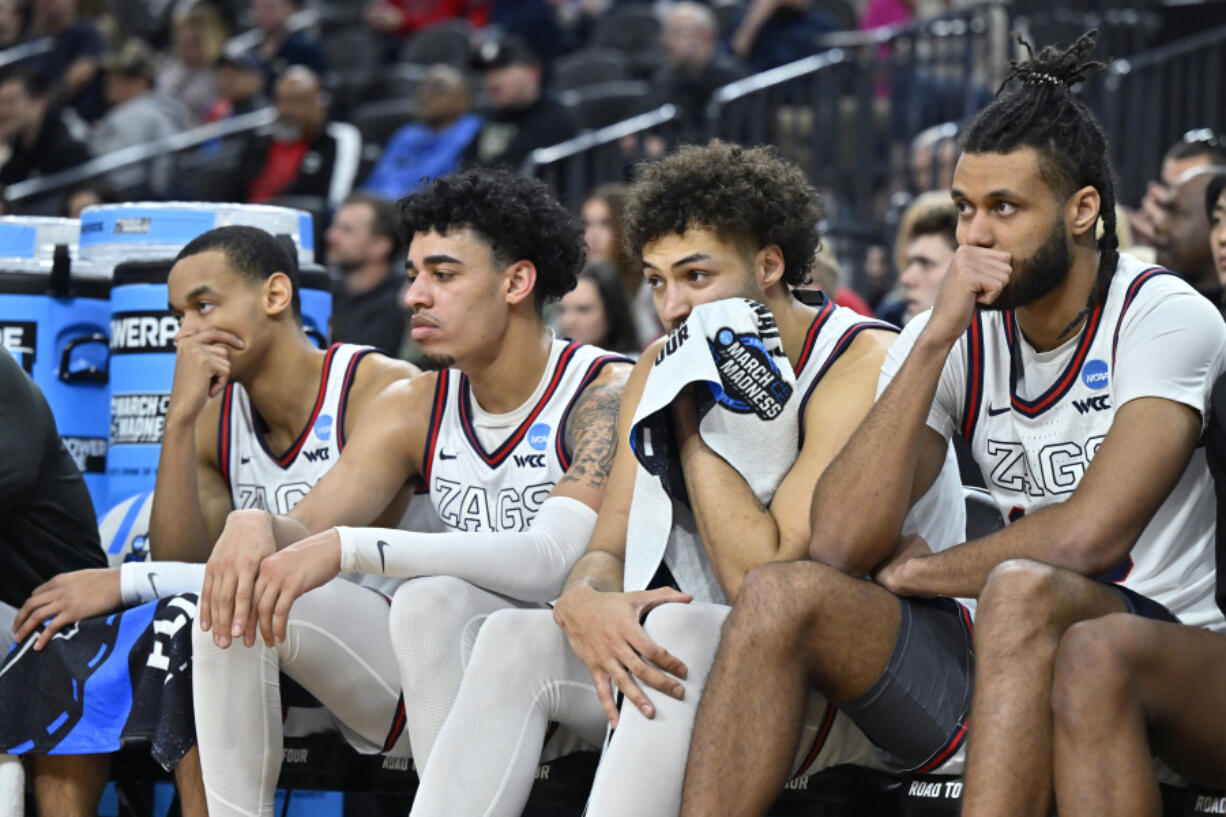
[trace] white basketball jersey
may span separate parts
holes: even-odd
[[[797,392],[801,395],[801,402],[798,408],[798,417],[801,422],[800,440],[803,446],[803,420],[808,401],[826,372],[850,346],[855,337],[863,331],[871,329],[898,332],[898,328],[888,323],[862,316],[854,310],[836,305],[831,298],[823,294],[821,302],[817,304],[818,312],[806,334],[805,340],[795,368]]]
[[[850,309],[838,306],[825,295],[815,306],[818,310],[807,332],[795,367],[796,391],[801,400],[797,411],[800,445],[804,445],[804,415],[810,398],[828,370],[850,346],[856,337],[865,330],[899,331],[894,325],[862,316]],[[727,603],[701,541],[692,512],[675,498],[672,503],[674,521],[665,556],[670,577],[657,573],[652,586],[671,580],[681,591],[694,594],[698,600],[714,603]],[[927,514],[918,504],[909,517],[905,532],[918,531],[935,547],[947,547],[962,540],[964,528],[963,516],[948,511],[950,501],[957,512],[961,507],[960,487],[956,479],[956,462],[942,474],[949,479],[940,482],[946,490],[942,497],[947,503],[937,509],[944,512]],[[912,524],[912,517],[919,519],[919,525]]]
[[[433,505],[444,526],[457,531],[526,531],[542,504],[569,467],[572,452],[566,447],[565,428],[576,399],[608,363],[631,361],[593,346],[554,339],[545,373],[522,419],[491,451],[482,441],[474,423],[476,409],[467,376],[454,368],[439,372],[423,463],[423,475]]]
[[[326,353],[317,398],[305,428],[291,447],[279,457],[269,449],[263,435],[264,424],[242,386],[236,383],[228,384],[224,392],[218,442],[218,454],[223,476],[230,485],[233,507],[237,509],[258,508],[277,514],[287,514],[314,486],[338,460],[345,445],[344,425],[349,393],[360,359],[377,350],[372,347],[347,344],[333,344]],[[441,529],[429,502],[419,494],[412,498],[398,526],[408,530],[433,532]],[[346,578],[390,596],[402,580],[385,577],[342,574]]]
[[[950,405],[962,407],[955,421],[982,470],[987,486],[1006,521],[1014,521],[1044,506],[1063,501],[1072,494],[1110,429],[1120,400],[1116,382],[1117,351],[1130,332],[1150,332],[1152,327],[1143,326],[1147,309],[1158,300],[1193,292],[1184,281],[1164,269],[1147,266],[1123,253],[1106,297],[1093,307],[1080,335],[1052,352],[1036,353],[1026,347],[1012,312],[980,311],[955,349],[942,377],[965,385],[949,393]],[[1203,448],[1198,447],[1179,481],[1121,564],[1098,579],[1123,585],[1166,606],[1185,623],[1197,626],[1221,626],[1221,616],[1214,603],[1214,536],[1216,516],[1214,492]],[[1193,392],[1199,385],[1178,383],[1173,375],[1171,392],[1155,394],[1176,400],[1185,385]],[[955,360],[965,365],[965,376],[952,369]],[[1153,370],[1164,371],[1164,361],[1154,360]],[[1203,307],[1198,296],[1189,306]]]
[[[344,414],[350,387],[360,359],[375,350],[371,347],[335,343],[326,353],[317,397],[306,426],[288,450],[279,455],[269,449],[264,437],[265,424],[239,383],[229,383],[224,392],[218,443],[218,454],[223,476],[230,486],[234,509],[260,508],[275,514],[287,514],[293,507],[338,460],[344,445]]]

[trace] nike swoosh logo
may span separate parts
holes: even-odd
[[[249,457],[240,457],[240,464],[245,464],[249,463],[251,458]]]
[[[454,454],[447,454],[446,452],[440,451],[439,458],[441,460],[451,460],[456,459],[458,455]]]
[[[1007,413],[1011,410],[1008,404],[1005,408],[995,409],[989,404],[987,411],[989,416],[996,416]]]
[[[154,579],[159,574],[155,573],[150,573],[147,577],[153,591],[154,595],[160,597]]]
[[[381,562],[381,572],[386,572],[385,556],[384,551],[388,544],[385,540],[377,540],[376,546],[378,550]]]

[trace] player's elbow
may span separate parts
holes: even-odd
[[[868,574],[881,560],[852,537],[842,536],[818,529],[814,531],[809,544],[809,557],[813,560],[851,576],[861,577]]]
[[[1112,574],[1127,559],[1137,536],[1128,532],[1107,529],[1107,526],[1075,525],[1068,527],[1058,541],[1052,562],[1086,576],[1092,577]]]

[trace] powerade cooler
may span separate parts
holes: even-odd
[[[61,437],[84,476],[96,514],[107,508],[106,464],[108,425],[107,354],[110,278],[76,259],[79,222],[69,219],[22,217],[0,217],[0,342],[40,387],[52,410]]]
[[[107,465],[109,500],[105,507],[125,505],[114,510],[121,516],[147,516],[147,495],[130,504],[124,501],[153,490],[175,363],[174,339],[179,322],[168,310],[167,280],[175,255],[194,238],[218,226],[241,225],[258,227],[277,235],[289,235],[298,251],[303,323],[317,343],[324,344],[331,311],[330,281],[325,271],[313,263],[313,227],[309,213],[271,206],[204,203],[134,203],[88,207],[82,212],[80,255],[101,270],[114,271],[110,307],[111,332],[110,447]],[[103,543],[109,553],[117,547],[129,552],[111,554],[112,558],[147,558],[140,550],[146,537],[123,520],[111,520],[125,535]]]

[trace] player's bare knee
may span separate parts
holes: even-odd
[[[1060,580],[1059,572],[1049,565],[1025,559],[1014,559],[1003,562],[991,571],[980,595],[976,616],[976,632],[986,630],[994,636],[1001,631],[1045,630],[1051,617],[1043,614],[1058,602],[1057,590]]]
[[[988,655],[994,651],[1011,650],[1017,643],[1038,638],[1047,638],[1055,649],[1059,633],[1060,576],[1059,570],[1041,562],[1033,562],[1028,559],[1010,559],[993,568],[983,588],[975,617],[975,649],[977,654]]]
[[[1138,636],[1135,625],[1140,619],[1124,614],[1115,614],[1076,623],[1063,634],[1057,652],[1053,680],[1052,707],[1057,723],[1071,726],[1091,720],[1096,712],[1112,718],[1128,695],[1133,669],[1134,639]]]
[[[787,562],[762,565],[751,570],[743,581],[734,606],[734,611],[724,630],[726,639],[733,631],[763,645],[767,643],[790,644],[812,620],[822,595],[820,591],[820,572],[831,569],[813,563]]]

